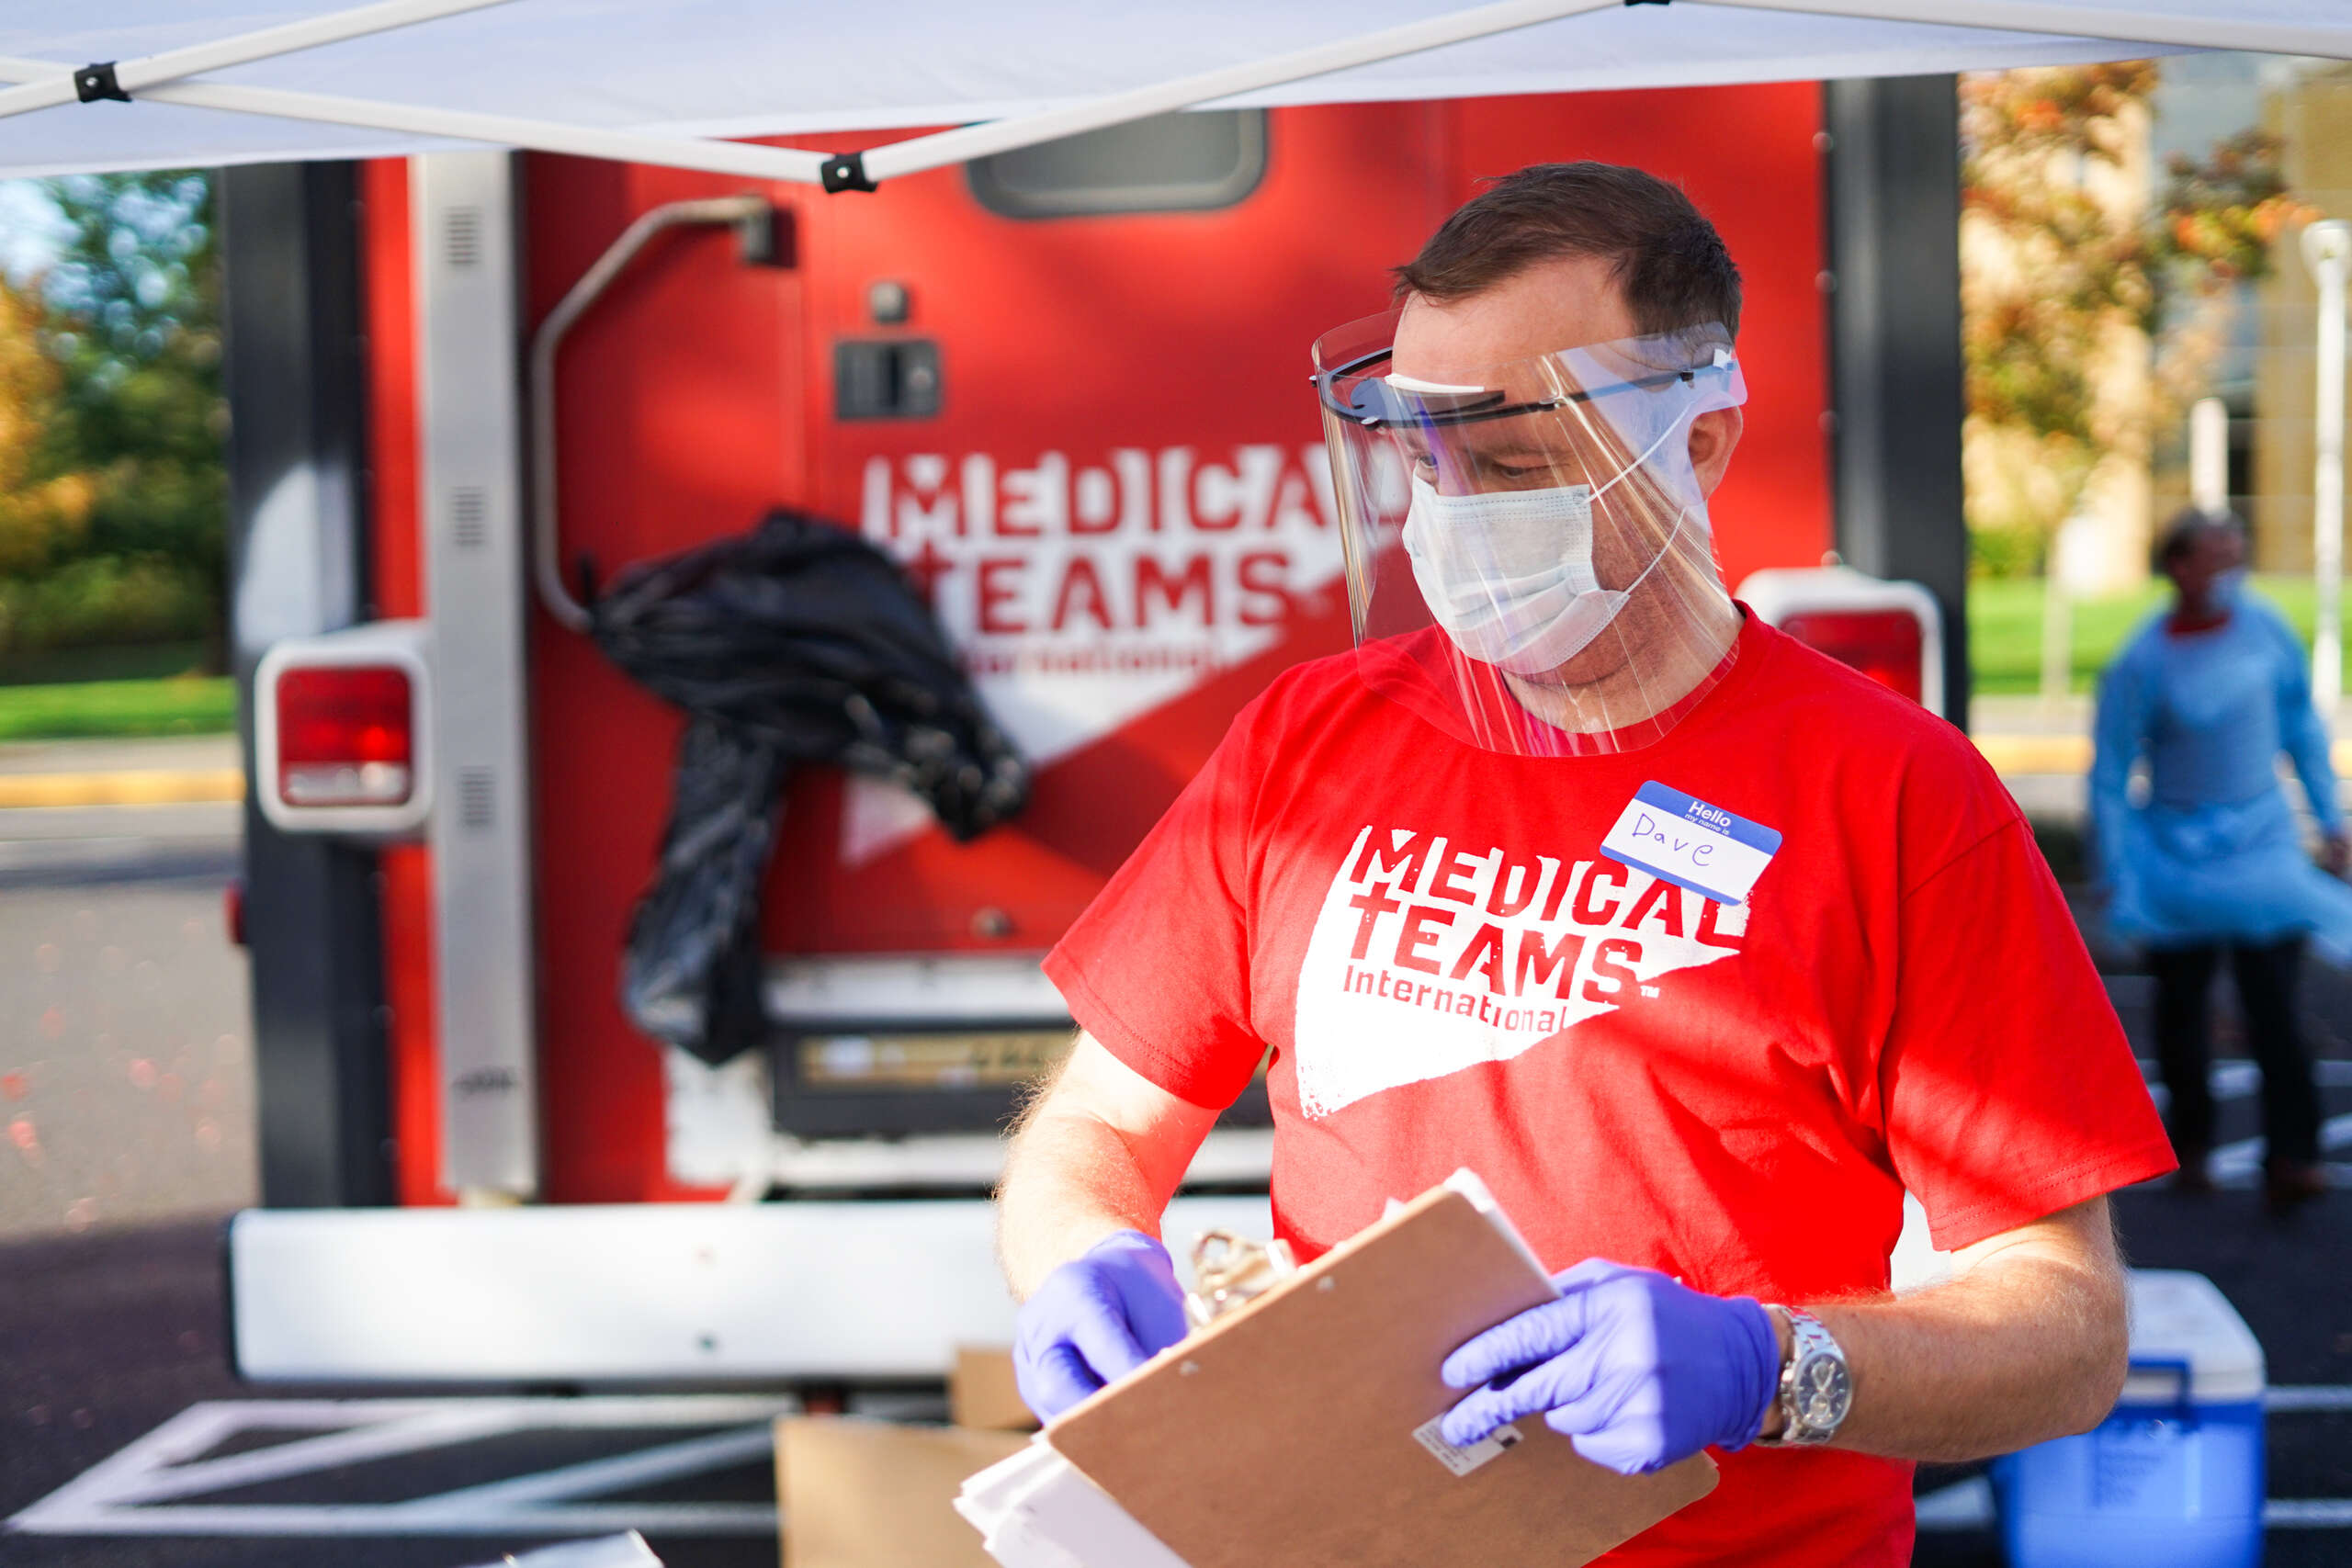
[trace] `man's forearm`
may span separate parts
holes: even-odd
[[[2105,1416],[2120,1390],[2129,1356],[2120,1274],[2096,1262],[2030,1254],[2001,1256],[1950,1283],[1883,1303],[1831,1304],[1809,1308],[1838,1341],[1852,1374],[1855,1397],[1835,1446],[1901,1459],[1962,1462],[2088,1428]],[[1767,1417],[1767,1433],[1779,1429],[1777,1410]]]
[[[1013,1130],[999,1195],[999,1253],[1014,1296],[1025,1302],[1049,1274],[1114,1232],[1129,1228],[1158,1236],[1162,1213],[1218,1112],[1181,1100],[1124,1064],[1094,1038],[1081,1032],[1060,1072],[1040,1094]]]
[[[1023,1126],[1011,1148],[999,1197],[999,1254],[1015,1298],[1025,1301],[1053,1269],[1115,1231],[1131,1228],[1157,1235],[1168,1194],[1157,1191],[1120,1133],[1087,1114],[1055,1113],[1049,1107]]]

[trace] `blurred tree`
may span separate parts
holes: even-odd
[[[2017,576],[2046,568],[2057,530],[2076,510],[2100,465],[2119,459],[2144,468],[2154,430],[2171,428],[2206,388],[2223,341],[2235,286],[2268,270],[2270,240],[2301,212],[2278,178],[2276,145],[2256,136],[2222,142],[2203,161],[2175,158],[2162,200],[2151,200],[2143,168],[2150,99],[2160,78],[2154,62],[2141,62],[1977,74],[1962,78],[1962,293],[1967,409],[1964,446],[1973,555],[1980,571]]]
[[[219,277],[211,179],[198,171],[71,176],[50,182],[51,192],[73,232],[41,283],[49,315],[46,346],[62,371],[65,466],[88,474],[93,493],[80,555],[111,559],[113,579],[183,578],[210,611],[217,645],[225,597],[226,408],[221,390]],[[152,615],[136,629],[153,635]]]
[[[2150,244],[2156,287],[2156,318],[2161,325],[2157,365],[2160,420],[2177,424],[2185,409],[2209,392],[2243,286],[2267,276],[2272,269],[2272,248],[2283,231],[2321,216],[2317,209],[2296,200],[2288,190],[2278,136],[2251,130],[2216,144],[2202,162],[2177,153],[2167,163],[2167,185],[2154,223]]]
[[[2041,569],[2059,525],[2073,514],[2101,457],[2130,433],[2101,384],[2132,352],[2131,337],[2153,308],[2154,296],[2132,164],[2158,75],[2153,63],[2137,62],[2078,67],[2038,68],[1962,78],[1962,317],[1967,411],[1963,440],[1972,544],[1979,568],[2010,573]]]
[[[37,574],[76,551],[87,535],[96,487],[86,474],[69,469],[59,368],[44,351],[40,331],[43,313],[38,302],[0,283],[0,575],[22,577]],[[0,624],[0,647],[7,641],[7,626]]]

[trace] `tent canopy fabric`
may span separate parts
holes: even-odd
[[[447,12],[368,34],[198,73],[186,94],[257,88],[411,111],[356,118],[440,125],[452,110],[556,128],[669,137],[821,136],[1043,116],[1202,74],[1237,68],[1452,17],[1481,17],[1509,30],[1218,95],[1222,106],[1367,101],[1941,72],[2124,58],[2187,47],[2249,48],[2352,58],[2352,6],[2337,0],[1796,0],[1655,4],[1525,3],[1469,8],[1442,0],[1194,0],[1132,6],[1085,0],[1001,0],[986,6],[910,0],[826,6],[748,0],[397,0],[368,10]],[[121,101],[74,99],[0,119],[0,175],[402,153],[490,142],[538,145],[530,132],[461,140],[401,129],[188,107],[161,82]],[[99,0],[85,6],[17,6],[0,17],[0,80],[26,82],[96,62],[140,59],[350,9],[309,0]],[[989,150],[965,134],[933,163]],[[1011,135],[1012,145],[1066,131],[1043,124]],[[1134,103],[1118,118],[1177,106]],[[813,163],[779,177],[816,178]]]

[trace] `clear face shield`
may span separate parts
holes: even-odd
[[[1399,375],[1391,361],[1398,314],[1395,311],[1328,333],[1315,346],[1316,375],[1340,517],[1359,669],[1366,682],[1465,740],[1496,750],[1552,756],[1633,749],[1661,737],[1723,674],[1738,621],[1715,566],[1704,497],[1689,454],[1692,420],[1745,402],[1746,389],[1730,335],[1719,325],[1587,346],[1493,367],[1414,367],[1421,376]]]

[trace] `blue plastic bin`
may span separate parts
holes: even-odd
[[[2005,1550],[2013,1568],[2251,1568],[2261,1562],[2265,1488],[2264,1360],[2259,1344],[2221,1292],[2200,1274],[2146,1269],[2132,1274],[2132,1374],[2112,1415],[2091,1433],[2041,1444],[1995,1462],[1992,1478]]]

